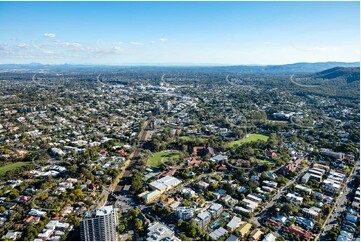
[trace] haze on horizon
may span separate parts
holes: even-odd
[[[360,52],[360,2],[0,2],[0,63],[22,64],[36,62],[47,64],[110,64],[115,65],[138,64],[235,64],[280,64],[302,62],[315,62],[338,61],[353,62],[359,60]]]

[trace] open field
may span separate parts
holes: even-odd
[[[187,141],[189,141],[193,139],[198,139],[202,142],[205,142],[205,138],[201,137],[197,137],[187,136],[182,136],[178,137],[182,140]]]
[[[31,163],[27,162],[15,162],[17,163],[8,164],[4,166],[0,167],[0,175],[4,174],[8,171],[16,169],[20,167],[25,166]]]
[[[171,159],[179,159],[179,153],[177,152],[157,152],[159,153],[155,153],[148,159],[147,164],[148,165],[155,167],[158,167],[161,163],[161,161],[164,162]]]
[[[234,147],[236,145],[241,145],[241,144],[255,141],[260,140],[266,141],[268,140],[268,136],[267,136],[260,134],[250,134],[249,136],[244,138],[240,140],[233,141],[229,143],[229,147]]]

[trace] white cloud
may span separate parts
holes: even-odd
[[[59,45],[69,47],[81,47],[81,44],[76,42],[67,42],[57,41],[56,44]]]
[[[160,38],[160,41],[163,42],[165,42],[169,40],[165,38],[164,38]]]
[[[151,41],[152,44],[155,44],[157,42],[155,41]]]
[[[145,44],[141,42],[128,42],[132,45],[141,46]]]
[[[21,48],[26,49],[30,48],[31,46],[23,42],[19,43],[18,43],[17,47]]]
[[[56,36],[55,34],[51,33],[44,33],[44,37],[53,38],[57,37]]]
[[[121,45],[124,43],[119,41],[118,42],[114,42],[112,43],[114,46]]]
[[[268,41],[264,42],[265,45],[269,45],[273,43],[271,42]]]

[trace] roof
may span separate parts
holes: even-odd
[[[251,232],[253,233],[250,234],[250,238],[252,238],[254,240],[259,240],[260,238],[263,234],[263,232],[261,230],[257,229]]]
[[[236,216],[235,215],[227,225],[227,227],[232,228],[230,229],[234,229],[239,226],[242,221],[242,219]]]
[[[159,190],[163,190],[168,188],[169,187],[174,186],[182,182],[178,179],[172,176],[166,176],[162,178],[149,184]]]
[[[240,230],[239,230],[242,235],[245,235],[248,231],[249,233],[249,231],[252,227],[253,226],[249,223],[245,223]]]
[[[226,234],[228,231],[222,227],[221,227],[216,230],[210,233],[209,236],[214,240],[216,240]]]
[[[101,208],[96,210],[95,212],[95,216],[102,216],[110,214],[114,212],[114,208],[111,204],[110,206],[105,206]]]
[[[209,212],[205,211],[204,211],[200,213],[196,216],[202,220],[205,220],[206,218],[211,216]]]
[[[276,237],[271,233],[268,234],[264,237],[263,241],[275,241]]]
[[[227,241],[239,241],[238,237],[234,236],[236,235],[231,234],[226,240]]]

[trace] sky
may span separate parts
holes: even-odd
[[[303,62],[343,61],[348,62],[359,61],[360,53],[360,2],[354,2],[0,2],[0,63],[26,64],[34,62],[46,64],[98,64],[121,65],[164,64],[223,64],[227,65],[248,64],[281,64]]]

